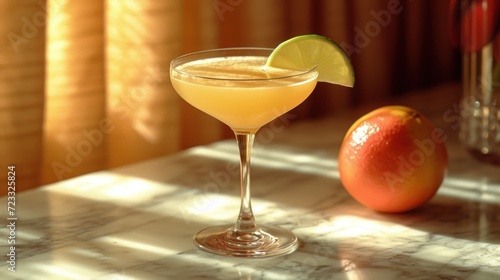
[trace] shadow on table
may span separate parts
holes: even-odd
[[[470,201],[464,199],[452,198],[437,196],[432,201],[416,210],[407,213],[399,214],[385,214],[383,219],[414,228],[433,234],[443,235],[455,238],[495,244],[500,244],[500,205]]]
[[[382,215],[384,219],[415,228],[433,234],[448,236],[455,238],[495,244],[500,244],[500,183],[493,178],[489,178],[485,175],[481,175],[481,169],[471,174],[461,176],[457,175],[447,177],[440,188],[438,194],[429,202],[421,207],[407,213]],[[453,174],[460,174],[456,172]]]

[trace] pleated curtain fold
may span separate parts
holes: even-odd
[[[9,165],[14,167],[17,190],[27,189],[37,186],[40,182],[43,148],[44,115],[46,74],[46,64],[45,60],[46,50],[46,3],[42,1],[0,1],[0,35],[0,96],[0,170],[0,180],[4,187],[0,188],[0,194],[5,194],[7,190],[7,178]]]

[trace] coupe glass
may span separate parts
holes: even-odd
[[[296,71],[272,68],[266,68],[265,63],[273,49],[255,48],[232,48],[230,49],[215,49],[187,54],[174,59],[170,65],[170,75],[173,86],[179,95],[191,105],[223,122],[234,131],[239,149],[240,159],[241,205],[238,217],[235,224],[210,227],[199,232],[194,237],[194,244],[204,251],[220,255],[240,257],[264,257],[281,255],[293,252],[298,246],[297,237],[290,231],[273,225],[257,225],[251,206],[250,181],[250,163],[252,147],[255,135],[262,126],[295,107],[305,100],[313,90],[317,82],[318,73],[315,68]]]

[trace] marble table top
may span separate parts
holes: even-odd
[[[431,90],[345,112],[340,112],[327,119],[288,124],[286,116],[263,128],[256,140],[252,169],[252,203],[258,223],[278,225],[291,230],[299,237],[300,247],[288,256],[260,259],[246,259],[215,256],[196,250],[192,242],[192,235],[207,226],[235,222],[240,203],[236,143],[230,140],[193,148],[173,155],[120,168],[85,175],[16,194],[15,221],[7,212],[7,197],[0,198],[0,217],[7,225],[0,229],[0,244],[4,261],[0,265],[0,279],[330,279],[482,279],[500,279],[500,173],[498,167],[482,164],[472,159],[456,141],[456,128],[450,118],[443,117],[445,112],[451,114],[459,92],[457,85],[446,85]],[[417,108],[447,132],[450,163],[448,174],[438,193],[429,203],[412,212],[400,214],[381,214],[363,207],[349,196],[340,183],[336,158],[341,139],[352,122],[373,107],[397,103]],[[8,226],[12,221],[15,226],[15,272],[9,271],[12,233]]]

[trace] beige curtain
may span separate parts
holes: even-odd
[[[7,166],[15,165],[18,191],[94,171],[115,167],[169,154],[193,146],[207,143],[233,136],[225,126],[182,101],[171,87],[168,74],[170,60],[183,53],[210,48],[237,46],[258,46],[273,47],[283,40],[299,34],[314,33],[325,35],[340,43],[350,55],[356,74],[355,89],[320,84],[308,100],[294,111],[297,120],[334,114],[337,109],[383,98],[457,78],[458,66],[456,52],[449,46],[447,34],[447,1],[348,0],[330,1],[274,0],[171,0],[167,1],[145,0],[100,0],[86,1],[64,0],[20,0],[16,1],[0,1],[0,168],[0,181],[6,182]]]

